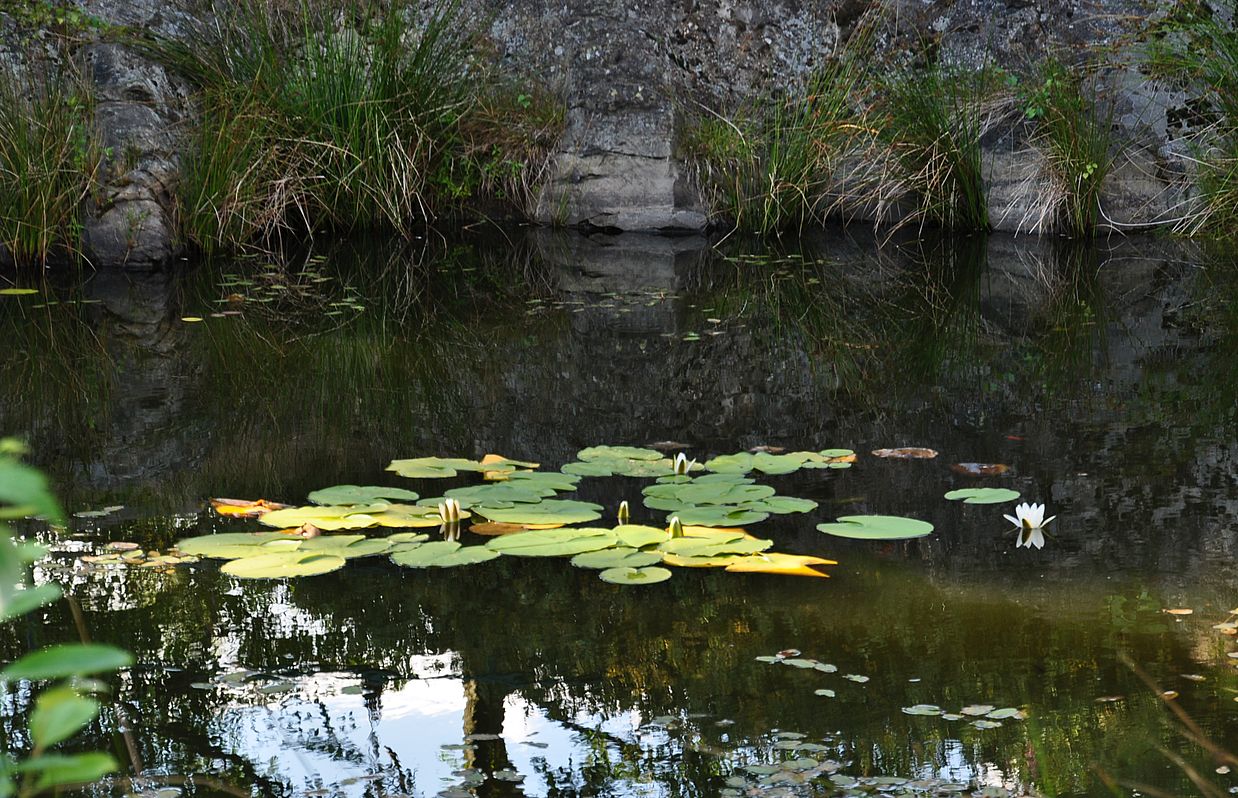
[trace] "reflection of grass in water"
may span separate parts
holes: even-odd
[[[58,449],[66,430],[71,430],[75,448],[86,451],[96,443],[111,411],[109,400],[115,378],[112,361],[103,343],[98,338],[85,306],[68,302],[36,308],[42,301],[8,298],[0,302],[0,340],[5,340],[7,353],[0,361],[0,427],[5,433],[25,437],[35,451],[44,456]]]

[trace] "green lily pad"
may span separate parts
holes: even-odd
[[[555,496],[555,489],[539,486],[532,483],[525,484],[508,481],[502,481],[486,484],[458,488],[446,491],[445,496],[457,499],[463,506],[474,507],[490,506],[499,507],[509,507],[514,504],[536,504],[548,497]]]
[[[998,728],[1003,725],[1000,721],[982,720],[975,720],[971,725],[978,729],[985,730]]]
[[[459,471],[480,471],[489,469],[489,466],[482,466],[479,462],[462,458],[451,458],[424,457],[418,458],[393,460],[386,469],[408,478],[448,478],[457,476]]]
[[[580,529],[561,529],[533,530],[506,535],[488,541],[484,546],[492,550],[515,556],[545,557],[569,556],[613,547],[618,540],[612,530],[584,528]]]
[[[394,506],[384,502],[342,506],[306,506],[270,511],[259,517],[259,521],[265,525],[280,528],[298,527],[308,523],[320,529],[329,531],[365,528],[379,524],[370,514],[381,513]]]
[[[222,533],[185,539],[178,542],[177,547],[184,554],[219,559],[235,559],[298,549],[305,541],[299,538],[292,538],[277,532],[262,532],[260,533]]]
[[[600,518],[602,507],[596,504],[572,500],[545,500],[537,504],[528,504],[507,508],[477,508],[478,513],[495,522],[532,525],[553,524],[568,524],[590,522]]]
[[[916,705],[902,708],[902,712],[909,715],[934,716],[940,716],[943,710],[938,705],[924,704],[918,704]]]
[[[671,578],[672,574],[669,570],[654,566],[638,568],[626,567],[613,568],[601,571],[599,575],[602,580],[612,584],[629,585],[638,585],[653,584],[665,581]]]
[[[222,566],[221,571],[237,578],[250,579],[276,579],[319,575],[337,570],[345,565],[346,561],[343,557],[321,553],[292,551],[247,557],[231,560]]]
[[[953,501],[962,500],[968,504],[994,504],[1012,501],[1020,497],[1019,491],[1003,488],[968,488],[949,491],[943,497]]]
[[[1023,712],[1016,708],[1000,708],[987,713],[985,717],[992,720],[1013,719],[1021,719],[1025,717]]]
[[[574,462],[565,464],[561,469],[561,472],[567,475],[599,477],[606,477],[613,476],[614,473],[609,465],[604,462]]]
[[[669,533],[664,529],[659,529],[654,527],[638,525],[621,525],[614,528],[613,531],[620,545],[637,549],[664,542],[670,539]]]
[[[841,516],[836,523],[822,523],[816,527],[819,531],[841,537],[868,540],[895,540],[917,538],[927,535],[933,531],[931,523],[903,517],[879,515]]]
[[[960,710],[961,714],[969,716],[983,716],[996,709],[996,707],[992,705],[969,705]]]
[[[423,533],[398,533],[390,535],[386,538],[392,546],[422,543],[428,540],[429,536]]]
[[[481,546],[462,547],[460,543],[453,541],[434,541],[395,552],[390,558],[395,564],[409,568],[451,567],[476,564],[494,559],[501,556],[500,552]]]
[[[370,556],[386,552],[393,545],[388,538],[369,538],[359,535],[331,535],[313,538],[303,541],[298,551],[335,555],[347,559]]]
[[[574,556],[571,561],[572,565],[583,568],[598,569],[607,569],[627,567],[632,568],[640,568],[660,563],[662,559],[661,553],[653,552],[644,552],[630,547],[618,547],[588,552]]]
[[[506,482],[513,485],[526,486],[548,489],[557,492],[568,492],[577,489],[581,476],[560,472],[528,471],[515,471],[507,476]]]
[[[836,695],[834,690],[825,688],[821,688],[814,691],[815,695],[831,698],[835,698]]]
[[[818,503],[811,500],[785,496],[771,496],[760,501],[750,502],[743,505],[744,508],[752,511],[765,512],[776,514],[803,513],[817,508]]]
[[[307,496],[312,503],[319,505],[358,505],[387,500],[412,502],[418,500],[418,494],[409,490],[379,486],[339,485],[317,490]]]
[[[732,508],[725,506],[705,506],[688,508],[674,512],[685,526],[728,527],[743,526],[760,522],[768,518],[769,513],[741,508]]]
[[[578,460],[584,461],[613,460],[617,459],[626,460],[634,460],[655,461],[663,459],[663,455],[656,450],[645,448],[626,446],[600,445],[580,450],[577,454]]]
[[[733,540],[689,537],[671,539],[659,545],[659,550],[667,554],[689,557],[706,557],[710,558],[728,555],[745,555],[758,553],[769,549],[773,544],[772,540],[742,537]]]

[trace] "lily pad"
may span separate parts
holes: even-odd
[[[388,538],[369,538],[359,535],[332,535],[306,539],[297,551],[329,554],[347,559],[377,555],[385,552],[391,547],[392,543]]]
[[[994,504],[1012,501],[1020,497],[1020,492],[1004,488],[968,488],[949,491],[943,497],[953,501],[962,500],[968,504]]]
[[[734,508],[723,506],[710,506],[690,507],[674,512],[685,526],[726,527],[742,526],[760,522],[768,518],[769,513],[741,508]]]
[[[548,489],[557,492],[568,492],[577,489],[581,476],[559,472],[529,471],[515,471],[507,475],[507,480],[510,484]]]
[[[894,540],[918,538],[929,534],[934,530],[931,523],[903,517],[880,515],[841,516],[836,523],[825,523],[817,525],[818,531],[841,537],[868,540]]]
[[[726,565],[727,572],[801,576],[821,578],[828,578],[828,575],[812,567],[816,565],[837,565],[835,561],[813,556],[784,554],[775,552],[766,553],[738,558],[733,562]]]
[[[663,454],[653,449],[627,446],[601,445],[580,450],[577,454],[577,458],[582,461],[614,460],[615,459],[632,460],[655,461],[663,459]]]
[[[485,544],[486,548],[515,556],[544,557],[569,556],[614,547],[618,537],[610,530],[585,528],[581,529],[559,529],[535,530],[507,535],[492,539]]]
[[[1015,719],[1021,719],[1025,717],[1024,713],[1020,710],[1016,708],[1000,708],[987,713],[985,717],[992,720]]]
[[[996,709],[993,705],[969,705],[960,710],[961,714],[968,716],[983,716]]]
[[[457,499],[463,506],[474,507],[488,506],[501,507],[509,507],[516,503],[534,504],[539,503],[544,499],[555,495],[555,489],[535,484],[509,480],[447,490],[445,496]]]
[[[600,518],[602,507],[596,504],[572,500],[545,500],[536,504],[527,504],[506,508],[477,508],[477,512],[492,521],[506,523],[531,524],[568,524],[590,522]]]
[[[369,504],[350,505],[312,506],[297,507],[271,511],[263,514],[258,519],[265,525],[281,528],[298,527],[308,523],[320,529],[329,531],[365,528],[379,524],[371,514],[384,512],[393,506],[383,501]]]
[[[418,500],[418,494],[406,489],[377,486],[339,485],[317,490],[307,496],[312,503],[319,505],[356,505],[367,504],[378,501],[405,501],[412,502]]]
[[[659,563],[663,560],[661,554],[654,552],[644,552],[630,547],[618,547],[588,552],[574,556],[571,561],[572,565],[583,568],[598,569],[607,569],[627,567],[632,568],[641,568]]]
[[[448,478],[457,476],[460,471],[484,471],[490,466],[483,466],[480,462],[461,458],[422,457],[418,458],[393,460],[386,469],[408,478]]]
[[[823,688],[821,688],[814,691],[815,695],[831,698],[835,698],[836,695],[834,690]]]
[[[312,552],[292,551],[246,557],[232,560],[222,566],[221,571],[237,578],[250,579],[275,579],[312,576],[328,573],[342,568],[347,562],[344,558],[336,555]]]
[[[717,557],[727,555],[749,555],[765,551],[773,545],[773,540],[751,538],[741,536],[733,539],[722,537],[713,539],[707,538],[687,537],[672,539],[660,544],[659,549],[662,553],[689,557]]]
[[[640,525],[618,525],[613,530],[620,545],[638,549],[648,546],[662,543],[670,539],[669,532],[664,529]]]
[[[671,578],[672,574],[669,570],[654,566],[637,568],[627,567],[613,568],[601,571],[599,577],[608,583],[626,585],[638,585],[653,584],[665,581]]]
[[[237,559],[282,551],[297,550],[305,541],[299,538],[293,538],[278,532],[261,532],[259,533],[222,533],[180,540],[176,545],[182,554],[221,559]]]
[[[500,556],[500,552],[481,546],[462,547],[460,543],[453,541],[434,541],[396,552],[389,557],[395,564],[409,568],[451,567],[476,564],[494,559]]]
[[[935,716],[939,716],[943,713],[940,706],[928,704],[918,704],[916,705],[902,708],[902,712],[909,715]]]

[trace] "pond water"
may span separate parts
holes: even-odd
[[[1198,794],[1190,773],[1235,793],[1238,777],[1181,734],[1175,706],[1220,745],[1238,749],[1238,645],[1225,627],[1238,603],[1238,278],[1232,263],[1164,241],[1129,239],[1081,247],[1006,238],[884,242],[831,230],[771,247],[742,241],[511,233],[402,244],[349,241],[299,255],[291,272],[258,261],[201,265],[183,274],[93,274],[80,285],[0,300],[0,431],[25,437],[72,512],[122,506],[104,516],[76,517],[36,576],[63,582],[72,598],[0,634],[0,662],[36,645],[86,636],[132,649],[138,664],[115,679],[115,701],[80,745],[111,750],[135,773],[94,790],[121,793],[170,785],[200,796],[778,796],[844,794]],[[750,528],[782,551],[835,558],[828,580],[680,568],[661,585],[617,587],[559,559],[503,559],[465,568],[407,570],[376,556],[321,577],[240,582],[209,560],[165,569],[88,565],[79,558],[117,540],[163,551],[185,536],[261,528],[214,515],[205,500],[218,496],[303,503],[309,490],[342,483],[400,485],[426,496],[480,481],[475,473],[432,484],[383,471],[396,457],[505,455],[556,470],[588,445],[671,443],[699,460],[760,446],[859,452],[853,467],[756,478],[819,505],[810,513],[774,516]],[[945,502],[948,489],[1008,486],[1056,514],[1043,549],[1017,548],[1010,506]],[[910,541],[852,541],[818,533],[816,524],[855,514],[905,515],[933,523],[933,535]],[[576,497],[603,505],[608,522],[625,498],[637,524],[666,520],[639,500],[650,479],[584,477]],[[903,711],[921,704],[1020,709],[991,728]],[[25,689],[0,695],[0,735],[19,750]],[[929,460],[876,459],[873,448],[927,446],[941,453]],[[791,648],[837,672],[757,660]],[[973,478],[949,468],[959,462],[1008,464],[1003,476]]]

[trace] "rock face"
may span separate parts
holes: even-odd
[[[706,226],[708,212],[678,148],[688,116],[738,112],[766,95],[794,90],[853,34],[859,20],[881,19],[876,36],[878,58],[896,62],[928,46],[946,63],[1026,68],[1050,54],[1069,62],[1101,48],[1116,51],[1154,17],[1138,0],[785,0],[634,0],[621,4],[599,0],[464,0],[465,10],[481,22],[508,73],[547,85],[566,101],[566,128],[539,193],[536,214],[541,223],[635,231],[698,230]],[[98,123],[107,152],[103,185],[83,230],[87,255],[96,266],[141,267],[166,261],[177,252],[175,199],[181,133],[194,123],[188,88],[156,64],[122,45],[101,41],[83,46],[86,69],[96,90]],[[1117,64],[1102,71],[1097,90],[1104,108],[1112,110],[1114,138],[1124,145],[1112,168],[1102,201],[1104,224],[1116,231],[1153,224],[1178,214],[1187,196],[1184,147],[1168,124],[1188,102],[1184,95],[1157,87],[1133,63]],[[985,168],[991,216],[998,230],[1047,233],[1033,187],[1044,182],[1043,162],[1017,123],[985,140]],[[82,11],[104,22],[176,36],[187,30],[195,0],[81,0]]]

